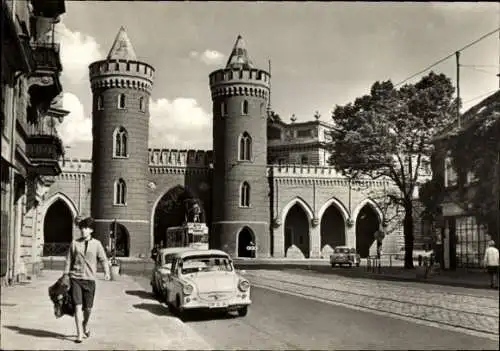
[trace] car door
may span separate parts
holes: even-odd
[[[178,273],[178,262],[179,258],[175,257],[172,262],[170,273],[170,274],[167,275],[166,279],[167,283],[166,290],[166,297],[167,303],[173,304],[175,301],[176,292],[175,285],[175,280],[177,279]]]

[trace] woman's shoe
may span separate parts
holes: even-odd
[[[85,332],[84,331],[84,336],[85,338],[89,338],[91,334],[90,330],[89,330]]]

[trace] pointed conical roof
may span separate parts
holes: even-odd
[[[107,59],[118,59],[133,60],[137,60],[136,55],[130,40],[126,32],[124,27],[122,26],[118,32],[111,48],[108,54]]]
[[[235,43],[230,56],[227,62],[226,68],[236,68],[238,69],[243,68],[245,69],[254,68],[254,66],[248,55],[245,43],[241,35],[238,35],[237,39]]]

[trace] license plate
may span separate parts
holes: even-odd
[[[213,302],[209,304],[209,307],[212,308],[221,308],[229,306],[226,304],[228,303],[222,302]]]

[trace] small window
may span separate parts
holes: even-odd
[[[250,136],[246,131],[240,138],[239,143],[239,160],[242,161],[251,161],[252,147],[252,140]]]
[[[265,105],[266,104],[262,103],[260,105],[260,113],[263,117],[265,113]]]
[[[117,61],[115,64],[115,70],[118,71],[119,71],[119,64]]]
[[[241,184],[240,201],[240,206],[243,207],[250,207],[250,187],[248,183],[247,182],[243,182],[242,186]]]
[[[97,98],[97,108],[98,110],[102,110],[103,108],[103,99],[102,95],[99,95]]]
[[[140,97],[139,100],[139,109],[141,112],[145,112],[145,104],[144,97]]]
[[[248,103],[247,99],[246,101],[245,99],[242,104],[242,114],[247,115],[248,113],[249,108]]]
[[[120,109],[124,109],[126,105],[125,102],[125,94],[119,94],[118,97],[118,108]]]
[[[114,204],[117,205],[126,205],[126,185],[124,180],[123,179],[119,179],[115,184],[115,194],[114,198],[115,200]]]
[[[301,158],[301,164],[307,164],[309,163],[308,158],[308,156],[306,155],[302,155]]]
[[[227,107],[225,102],[221,102],[220,107],[221,116],[227,116]]]

